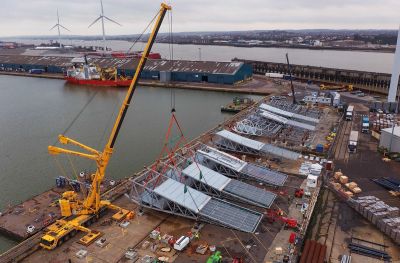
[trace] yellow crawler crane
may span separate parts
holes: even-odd
[[[113,219],[120,220],[127,216],[131,211],[121,208],[110,203],[110,201],[101,199],[100,186],[104,178],[106,169],[112,154],[115,142],[137,85],[138,80],[146,62],[149,54],[167,10],[172,9],[169,5],[162,3],[154,26],[136,70],[126,96],[123,102],[108,141],[102,153],[79,142],[62,135],[58,136],[61,144],[71,144],[84,149],[87,153],[69,150],[52,146],[48,146],[49,154],[67,154],[74,155],[90,159],[96,161],[97,165],[97,169],[91,178],[92,182],[87,197],[82,201],[76,192],[72,191],[65,191],[59,201],[62,216],[66,218],[57,221],[47,228],[47,233],[41,237],[40,246],[49,250],[53,249],[76,234],[79,230],[87,233],[79,242],[85,245],[89,245],[99,237],[102,233],[86,228],[97,219],[108,208],[119,211],[113,215]]]

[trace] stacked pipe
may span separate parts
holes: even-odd
[[[400,244],[400,226],[399,207],[392,207],[386,204],[378,198],[374,196],[364,196],[356,199],[351,199],[350,203],[357,212],[358,212],[375,225],[384,233],[391,238],[398,244]]]

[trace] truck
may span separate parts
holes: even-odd
[[[349,153],[356,153],[358,141],[358,137],[359,135],[358,131],[351,131],[350,134],[349,138],[348,149]]]
[[[345,119],[348,121],[351,121],[353,118],[354,107],[355,106],[352,105],[348,106],[348,107],[346,111]]]
[[[268,72],[264,74],[266,75],[264,76],[271,78],[276,78],[283,79],[284,75],[284,74],[272,72]]]
[[[362,130],[360,130],[364,133],[368,133],[369,131],[369,117],[366,115],[365,114],[362,118],[362,121],[361,126]]]
[[[30,69],[28,72],[31,74],[41,74],[45,72],[43,69]]]
[[[332,106],[336,107],[335,108],[339,106],[341,102],[340,93],[333,91],[334,92],[330,92],[330,96],[332,97]]]

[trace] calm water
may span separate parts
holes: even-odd
[[[121,101],[125,95],[126,89],[103,88],[99,89],[84,87],[64,85],[64,81],[34,78],[0,76],[0,211],[10,204],[16,204],[55,185],[55,177],[62,174],[55,161],[47,152],[47,146],[55,143],[58,134],[63,133],[74,119],[79,116],[66,135],[102,151]],[[115,152],[110,163],[107,176],[111,178],[120,178],[128,176],[155,160],[161,148],[170,115],[170,90],[159,88],[138,88],[133,99],[134,103],[130,108],[116,143]],[[220,106],[231,101],[234,94],[198,91],[176,90],[176,102],[177,116],[187,138],[192,138],[211,128],[229,116],[220,112]],[[78,171],[95,167],[93,162],[73,157],[73,163]],[[72,175],[73,171],[68,162],[68,158],[59,156],[59,160],[68,174]],[[13,244],[10,240],[0,237],[0,252]],[[80,116],[79,113],[87,103],[87,106]]]
[[[174,45],[173,54],[175,59],[194,60],[199,60],[201,54],[201,60],[222,61],[231,61],[234,57],[246,59],[286,63],[285,54],[289,53],[291,63],[297,64],[348,69],[377,72],[390,73],[393,63],[394,54],[390,53],[345,51],[325,50],[291,49],[279,48],[259,48],[255,47],[251,48],[239,47],[191,45]],[[115,50],[127,50],[131,47],[132,43],[125,41],[116,41],[107,41],[107,46]],[[94,41],[64,40],[63,43],[70,45],[93,46],[102,46],[101,41]],[[170,57],[169,44],[159,44],[155,43],[152,51],[161,53],[162,57],[166,58]],[[42,40],[34,40],[16,39],[16,41],[35,44],[39,44],[45,42]],[[143,50],[145,43],[137,43],[132,50]]]

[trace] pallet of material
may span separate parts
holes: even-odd
[[[341,176],[340,177],[339,181],[343,184],[344,184],[348,183],[348,177],[343,175]]]
[[[392,207],[375,197],[371,196],[365,196],[355,199],[351,199],[350,205],[358,212],[362,215],[369,221],[376,225],[379,230],[384,233],[391,238],[397,243],[400,244],[400,226],[399,207]]]

